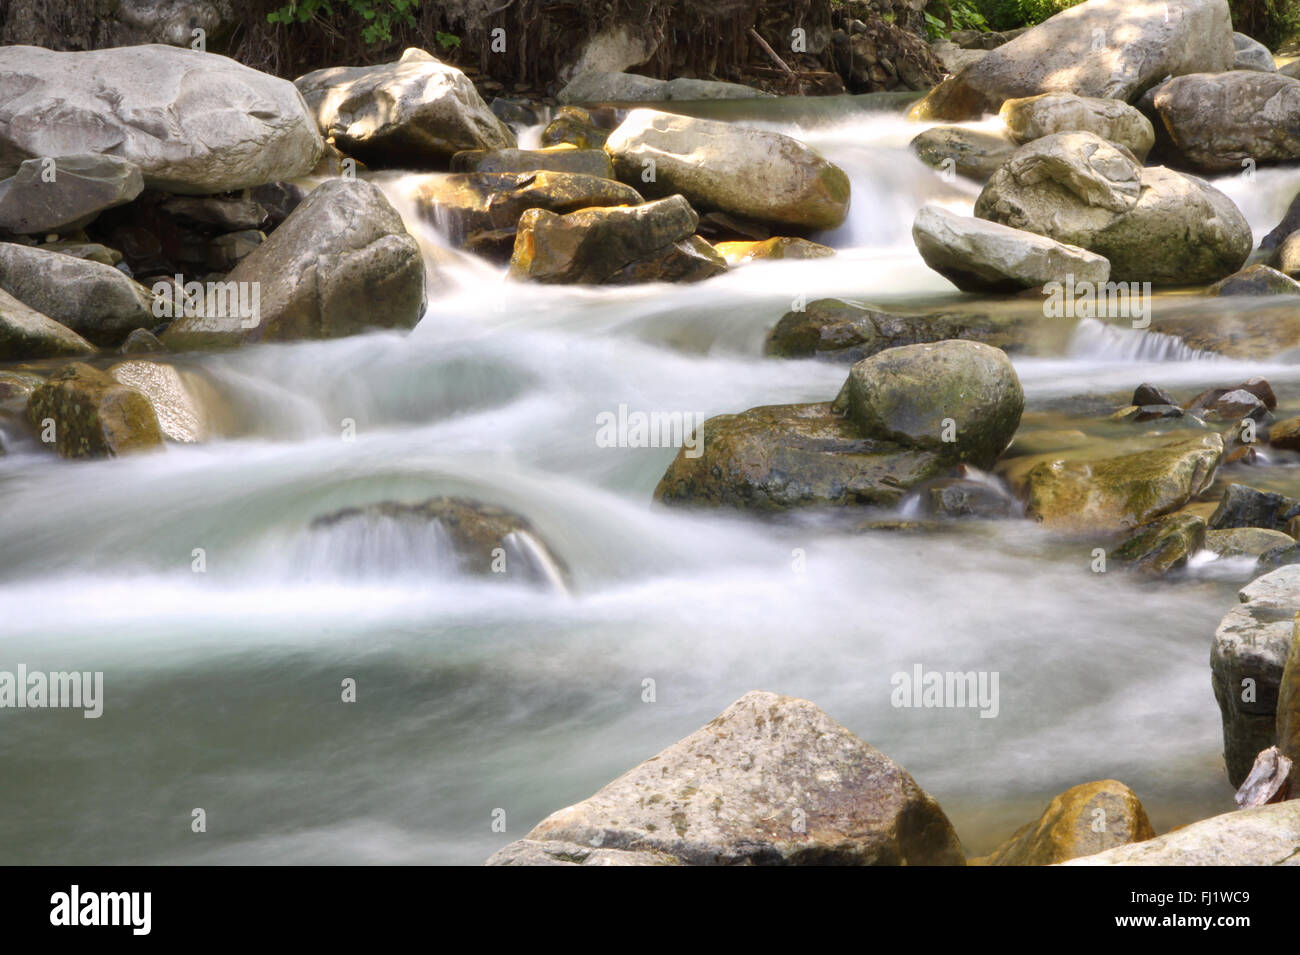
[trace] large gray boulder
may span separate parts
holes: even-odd
[[[245,257],[226,279],[238,289],[256,289],[258,309],[256,315],[221,313],[178,316],[162,336],[165,344],[173,350],[234,345],[247,341],[273,341],[343,337],[372,328],[412,328],[422,317],[424,302],[424,264],[417,242],[407,233],[400,217],[377,187],[361,180],[332,179],[312,191],[266,241]]]
[[[72,330],[24,304],[0,288],[0,361],[17,361],[57,357],[70,357],[93,353],[95,347]]]
[[[1240,70],[1216,75],[1204,73],[1178,77],[1163,85],[1154,96],[1153,104],[1183,162],[1194,169],[1210,172],[1241,171],[1244,163],[1288,162],[1300,159],[1300,80],[1279,74]]]
[[[680,193],[699,211],[720,211],[797,230],[832,229],[843,222],[848,212],[850,187],[847,175],[804,144],[780,133],[637,108],[610,135],[604,148],[612,155],[618,179],[631,184],[646,196],[659,197]]]
[[[1228,197],[1204,180],[1160,167],[1143,167],[1132,153],[1089,132],[1052,134],[1024,145],[992,176],[976,201],[975,216],[1042,235],[1100,254],[1110,261],[1112,281],[1149,281],[1158,285],[1209,283],[1238,271],[1250,253],[1254,239],[1248,221]]]
[[[1127,865],[1146,866],[1300,866],[1300,799],[1231,812],[1200,821],[1147,841],[1117,847],[1094,855],[1073,859],[1060,864],[1071,866]]]
[[[146,186],[182,193],[205,194],[229,191],[304,175],[315,166],[324,147],[300,96],[291,83],[249,68],[223,56],[158,44],[80,52],[58,52],[27,46],[0,47],[0,81],[7,93],[0,102],[0,175],[12,175],[25,159],[106,153],[139,166]]]
[[[109,155],[75,155],[53,159],[30,159],[22,162],[13,176],[0,182],[0,231],[19,235],[48,233],[79,229],[93,220],[101,211],[131,201],[143,191],[143,179],[139,169],[134,163]]]
[[[1021,144],[1056,133],[1067,132],[1091,132],[1103,139],[1125,147],[1140,160],[1144,160],[1155,143],[1155,133],[1151,122],[1135,108],[1119,100],[1095,97],[1086,97],[1067,92],[1052,92],[1024,98],[1008,99],[1001,107],[1000,116],[1013,137]]]
[[[444,166],[456,152],[464,150],[513,148],[517,144],[513,132],[494,115],[463,71],[442,63],[423,50],[408,49],[397,62],[368,67],[334,67],[308,73],[294,81],[324,136],[331,137],[340,150],[371,165],[431,167]]]
[[[1275,72],[1277,67],[1272,54],[1266,46],[1250,37],[1235,31],[1233,35],[1234,49],[1233,69],[1266,72]]]
[[[564,843],[634,856],[633,864],[748,865],[965,865],[962,847],[941,808],[904,769],[836,723],[810,701],[755,690],[740,698],[709,724],[621,776],[584,801],[558,811],[541,821],[524,839],[490,857],[488,865],[527,864],[548,854],[540,844]],[[581,855],[563,860],[575,864],[593,864]]]
[[[1010,360],[1002,350],[966,339],[891,348],[854,364],[835,406],[856,423],[865,437],[896,442],[937,454],[953,463],[963,462],[988,469],[1012,440],[1024,409],[1024,392]]]
[[[1043,286],[1052,281],[1064,282],[1070,274],[1077,281],[1087,281],[1100,285],[1106,282],[1110,271],[1109,262],[1103,257],[1040,235],[977,218],[957,215],[937,206],[925,206],[918,212],[912,228],[912,236],[926,264],[964,291],[979,292],[1011,292]]]
[[[1300,610],[1300,564],[1289,564],[1256,579],[1238,592],[1240,603],[1225,615],[1214,634],[1210,658],[1212,682],[1221,713],[1224,739],[1224,758],[1230,783],[1237,788],[1249,773],[1258,753],[1276,743],[1276,714],[1283,671],[1293,639],[1294,617]]]
[[[1090,0],[1065,10],[993,50],[932,90],[914,110],[919,118],[958,121],[998,112],[1004,100],[1056,91],[1132,102],[1162,78],[1198,72],[1220,72],[1232,69],[1235,54],[1228,0]]]
[[[159,323],[153,312],[154,297],[149,291],[113,267],[70,255],[11,243],[0,243],[0,288],[29,307],[60,323],[94,344],[107,347],[119,344],[134,329],[151,327]]]

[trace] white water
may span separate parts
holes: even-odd
[[[831,260],[754,265],[697,286],[590,289],[523,286],[446,248],[404,201],[401,177],[384,181],[443,280],[415,332],[256,348],[192,360],[228,403],[223,436],[207,444],[106,462],[60,463],[18,441],[0,462],[0,668],[104,670],[106,702],[99,721],[62,711],[0,711],[0,862],[478,862],[552,811],[580,798],[705,722],[749,688],[805,696],[902,764],[943,804],[971,850],[984,851],[1038,811],[1050,795],[1090,778],[1119,777],[1137,790],[1160,828],[1230,808],[1207,664],[1210,634],[1232,600],[1232,582],[1205,578],[1162,587],[1089,571],[1090,547],[1052,540],[1028,522],[999,522],[936,537],[849,532],[809,520],[780,523],[654,507],[649,500],[674,450],[597,447],[596,414],[617,409],[713,413],[834,396],[847,370],[841,365],[763,360],[762,338],[798,295],[908,304],[953,302],[952,286],[924,267],[909,241],[910,218],[925,200],[969,206],[975,190],[946,182],[903,150],[914,129],[893,116],[861,115],[830,126],[793,129],[851,172],[855,200],[849,223],[825,239],[842,250]],[[571,595],[454,576],[431,545],[392,535],[313,538],[310,521],[339,508],[443,494],[472,496],[522,512],[572,571]],[[1124,392],[1145,379],[1188,389],[1264,372],[1280,391],[1300,381],[1298,367],[1202,361],[1170,344],[1082,328],[1065,351],[1017,361],[1030,401]],[[998,670],[1001,713],[892,708],[890,675],[919,663],[932,670]],[[1261,196],[1251,224],[1267,232],[1277,203]],[[193,808],[206,809],[207,833],[190,832]],[[340,702],[341,681],[356,679],[357,703]],[[496,808],[507,810],[507,833],[490,830]],[[645,679],[656,680],[657,702],[641,702]],[[192,572],[194,548],[205,550],[206,574]]]

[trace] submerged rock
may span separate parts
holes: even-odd
[[[738,414],[717,416],[706,420],[697,436],[703,450],[697,458],[680,451],[657,486],[654,497],[665,504],[689,506],[720,506],[775,512],[789,508],[868,505],[886,507],[897,504],[909,488],[947,473],[951,465],[938,453],[862,436],[857,424],[832,411],[830,403],[757,407]]]
[[[319,185],[262,244],[245,257],[227,277],[229,283],[259,290],[257,315],[204,314],[177,318],[161,336],[170,350],[228,346],[250,341],[277,341],[344,337],[375,327],[409,329],[419,322],[424,310],[424,263],[417,242],[407,233],[400,217],[377,187],[361,180],[334,179]]]
[[[803,260],[835,256],[835,249],[802,238],[781,236],[755,241],[729,241],[716,243],[714,247],[730,267],[760,260]]]
[[[453,172],[506,173],[523,173],[537,171],[563,172],[595,176],[608,179],[613,177],[613,166],[608,154],[602,149],[580,149],[567,146],[555,146],[534,150],[516,149],[474,150],[458,152],[452,157],[451,168]]]
[[[1268,295],[1277,294],[1300,295],[1300,283],[1282,272],[1263,264],[1255,264],[1230,275],[1214,284],[1207,290],[1207,294],[1218,296],[1241,295]]]
[[[1217,434],[1207,434],[1130,454],[1094,460],[1047,459],[1007,474],[1013,488],[1025,503],[1028,515],[1051,528],[1073,531],[1117,531],[1133,528],[1175,511],[1209,487],[1224,451],[1223,439]]]
[[[779,133],[644,109],[634,109],[605,142],[620,180],[633,183],[644,195],[657,197],[680,193],[697,209],[721,211],[780,226],[810,230],[834,228],[843,222],[848,212],[850,187],[846,173],[797,140]]]
[[[1295,850],[1300,843],[1300,799],[1287,802],[1231,812],[1200,821],[1145,842],[1117,847],[1098,854],[1075,859],[1062,864],[1080,866],[1123,865],[1168,866],[1300,866],[1300,854]]]
[[[1025,825],[987,857],[986,864],[996,866],[1018,866],[1051,865],[1125,845],[1142,842],[1156,836],[1144,809],[1133,790],[1116,780],[1102,780],[1078,785],[1055,797],[1038,819]]]
[[[918,212],[912,228],[913,239],[925,262],[964,292],[1012,292],[1067,280],[1071,276],[1077,281],[1103,285],[1107,280],[1111,266],[1104,257],[1044,236],[977,218],[957,215],[937,206],[925,206]]]
[[[107,374],[81,362],[74,362],[58,370],[31,393],[27,405],[27,418],[34,431],[42,438],[48,433],[47,424],[52,423],[55,448],[61,456],[72,458],[107,457],[158,447],[163,443],[157,417],[149,399],[139,390],[120,383]]]
[[[517,145],[512,131],[494,115],[463,71],[441,62],[423,50],[410,48],[395,62],[374,66],[326,68],[306,74],[294,81],[323,135],[332,138],[340,150],[368,164],[425,168],[440,166],[461,150],[510,148]]]
[[[963,865],[965,861],[958,839],[938,804],[901,767],[838,724],[810,702],[756,690],[745,695],[707,725],[624,774],[585,800],[547,816],[525,838],[490,857],[488,865],[525,864],[541,855],[564,858],[564,849],[547,851],[539,845],[573,844],[628,854],[645,864],[658,853],[688,865]],[[564,859],[581,865],[586,859]]]
[[[177,193],[213,194],[306,175],[318,162],[324,145],[294,85],[215,54],[161,45],[145,45],[77,52],[59,52],[28,46],[0,47],[0,70],[10,94],[0,105],[0,174],[9,174],[25,159],[92,154],[109,154],[138,166],[146,186]]]
[[[1018,143],[1005,133],[974,129],[958,126],[937,126],[926,130],[916,136],[909,144],[910,150],[929,166],[941,169],[951,168],[955,173],[980,182],[986,181],[993,173],[1017,149]]]
[[[765,345],[765,355],[783,358],[824,358],[840,362],[854,362],[897,346],[960,339],[978,341],[1012,352],[1023,348],[1026,335],[1022,322],[1010,316],[996,316],[984,313],[946,312],[910,315],[850,304],[834,299],[822,299],[808,303],[804,310],[787,312],[768,335]]]
[[[1194,514],[1179,512],[1142,526],[1114,550],[1114,557],[1133,569],[1151,576],[1160,576],[1186,566],[1189,557],[1206,545],[1206,523],[1203,518]]]
[[[1231,19],[1227,0],[1188,0],[1168,5],[1162,0],[1092,0],[1066,9],[994,50],[937,86],[913,110],[919,118],[957,121],[977,119],[983,114],[996,113],[1005,100],[1056,91],[1131,101],[1162,78],[1197,72],[1221,72],[1231,69],[1234,57]]]
[[[854,365],[836,403],[760,407],[735,415],[720,415],[705,421],[692,448],[683,447],[658,485],[655,497],[667,504],[725,506],[766,511],[796,507],[895,506],[909,489],[947,474],[962,461],[986,469],[1012,438],[1023,407],[1023,392],[1009,360],[999,350],[973,342],[945,341],[891,349]]]
[[[1239,591],[1240,605],[1232,608],[1220,623],[1214,635],[1210,658],[1212,683],[1221,714],[1224,742],[1224,757],[1228,778],[1234,788],[1240,786],[1250,771],[1259,752],[1275,744],[1278,697],[1283,671],[1293,641],[1294,619],[1300,608],[1300,565],[1291,564],[1261,576]]]
[[[410,572],[412,564],[425,567],[432,573],[449,571],[493,579],[520,582],[533,587],[563,591],[568,589],[569,569],[524,516],[504,508],[471,499],[446,496],[415,503],[383,502],[359,508],[348,508],[314,519],[311,530],[351,536],[330,542],[330,559],[345,562],[353,558],[364,561],[368,573]],[[383,566],[375,566],[376,551],[381,551]]]

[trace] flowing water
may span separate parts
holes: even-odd
[[[848,223],[822,239],[841,250],[835,259],[755,264],[699,285],[590,289],[512,285],[498,269],[450,251],[409,202],[409,176],[379,180],[423,242],[436,282],[426,316],[414,332],[265,347],[181,360],[210,383],[222,409],[220,438],[155,454],[91,463],[57,461],[11,430],[0,470],[0,669],[104,671],[104,715],[88,720],[75,710],[4,711],[0,753],[0,861],[11,863],[478,863],[552,811],[580,799],[758,687],[807,698],[906,767],[943,805],[971,853],[986,852],[1057,792],[1082,781],[1115,776],[1136,789],[1160,829],[1231,807],[1208,668],[1209,638],[1240,580],[1209,573],[1162,586],[1090,570],[1090,545],[1055,539],[1025,520],[972,524],[945,534],[862,533],[810,520],[771,523],[726,513],[681,512],[651,505],[652,493],[675,449],[598,447],[596,415],[628,409],[706,414],[833,397],[847,373],[841,364],[763,359],[762,338],[795,298],[837,296],[884,305],[947,306],[959,297],[920,261],[909,238],[912,216],[926,200],[968,210],[976,188],[946,181],[904,151],[915,126],[850,103],[791,120],[789,103],[769,125],[805,139],[851,174],[854,204]],[[1280,392],[1299,392],[1300,367],[1205,360],[1178,342],[1086,322],[1063,324],[1054,346],[1016,360],[1034,414],[1089,398],[1118,398],[1143,380],[1189,389],[1263,372]],[[539,590],[455,575],[440,538],[309,524],[330,511],[387,500],[414,502],[442,494],[466,495],[519,511],[570,567],[570,589]],[[999,714],[892,707],[890,676],[920,664],[928,670],[999,672]],[[1261,235],[1277,221],[1300,176],[1263,171],[1252,184],[1227,183]],[[206,811],[206,833],[190,831],[194,809]],[[356,680],[356,703],[340,700],[347,679]],[[495,810],[505,810],[506,832],[492,830]]]

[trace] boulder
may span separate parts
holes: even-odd
[[[1259,752],[1275,744],[1279,686],[1293,639],[1294,619],[1300,608],[1300,564],[1287,564],[1256,579],[1238,592],[1240,603],[1223,617],[1213,637],[1210,659],[1212,684],[1221,714],[1224,743],[1224,758],[1228,779],[1236,789],[1248,776]]]
[[[23,161],[35,158],[107,153],[138,166],[146,186],[177,193],[206,194],[225,192],[304,175],[316,165],[324,146],[294,85],[215,54],[160,45],[147,45],[78,52],[58,52],[27,46],[0,47],[0,71],[11,94],[0,105],[0,175],[11,175]]]
[[[0,288],[0,361],[18,361],[62,357],[73,357],[95,352],[95,347],[70,329],[26,305]]]
[[[1254,243],[1249,223],[1229,198],[1204,180],[1159,167],[1143,167],[1129,151],[1089,133],[1056,133],[1023,145],[988,181],[975,204],[976,216],[1089,250],[1110,260],[1111,281],[1149,281],[1155,284],[1190,284],[1216,281],[1243,266]]]
[[[845,220],[849,204],[849,180],[845,173],[796,140],[780,133],[636,108],[610,136],[606,144],[620,180],[633,183],[647,196],[683,195],[695,208],[726,212],[780,226],[810,230],[835,228]]]
[[[510,277],[549,283],[621,284],[646,281],[696,281],[726,271],[725,263],[706,241],[693,235],[699,219],[681,195],[639,205],[584,209],[563,216],[541,209],[529,209],[520,220],[510,267]]]
[[[986,864],[996,866],[1018,866],[1051,865],[1094,854],[1119,846],[1137,843],[1153,838],[1155,834],[1143,806],[1130,788],[1115,780],[1102,780],[1078,785],[1055,797],[1038,819],[1025,825],[987,857]]]
[[[639,855],[661,853],[688,865],[965,865],[958,838],[938,804],[898,765],[832,720],[811,702],[758,690],[745,695],[707,725],[624,774],[587,799],[547,816],[526,837],[527,842],[572,844]],[[488,859],[488,865],[508,864],[522,855],[519,848],[508,848]]]
[[[421,50],[411,48],[397,62],[363,67],[334,67],[311,72],[294,81],[323,136],[330,137],[341,151],[375,167],[429,168],[442,166],[459,150],[512,148],[517,144],[513,133],[488,107],[464,73]]]
[[[88,224],[103,210],[131,201],[143,190],[143,181],[139,168],[132,162],[109,155],[72,155],[49,160],[38,158],[23,161],[13,176],[0,182],[0,232],[33,235],[76,230]]]
[[[745,99],[763,97],[771,95],[760,90],[739,84],[684,78],[665,81],[630,73],[589,70],[577,75],[558,92],[557,99],[560,104],[643,102],[658,102],[675,100]]]
[[[1220,503],[1208,521],[1208,527],[1212,530],[1252,527],[1263,528],[1285,532],[1290,521],[1300,514],[1300,501],[1277,493],[1262,491],[1242,484],[1229,484]]]
[[[590,112],[575,106],[561,106],[541,134],[539,140],[541,147],[545,148],[559,145],[570,145],[580,149],[602,149],[608,137],[609,131],[597,127]]]
[[[47,430],[46,423],[53,421],[55,448],[61,456],[72,458],[109,457],[157,447],[162,444],[162,436],[154,409],[148,398],[138,390],[120,383],[107,374],[81,362],[74,362],[58,370],[30,394],[26,410],[28,420],[35,433],[43,436]]]
[[[1277,405],[1276,396],[1267,380],[1261,377],[1254,377],[1236,385],[1212,388],[1202,392],[1183,405],[1185,410],[1198,411],[1213,408],[1226,396],[1234,392],[1243,391],[1255,397],[1268,409],[1274,409]]]
[[[1220,72],[1231,69],[1234,57],[1231,20],[1227,0],[1183,0],[1177,4],[1156,0],[1090,0],[1061,12],[997,48],[937,86],[913,110],[919,118],[953,121],[971,120],[998,111],[1004,101],[1049,92],[1071,92],[1082,96],[1110,98],[1131,102],[1161,78],[1199,72]]]
[[[1079,96],[1069,92],[1051,92],[1034,96],[1005,100],[1000,110],[1000,116],[1014,140],[1021,144],[1056,133],[1071,132],[1090,132],[1104,140],[1126,147],[1140,161],[1144,160],[1155,143],[1155,132],[1150,121],[1135,108],[1117,99]]]
[[[965,292],[1013,292],[1042,286],[1052,282],[1064,282],[1068,277],[1102,286],[1109,278],[1110,264],[1104,257],[1044,236],[977,218],[958,215],[931,204],[919,210],[912,228],[912,236],[925,263]]]
[[[210,435],[210,427],[206,413],[189,382],[194,374],[157,361],[129,360],[112,365],[106,371],[113,379],[144,394],[153,406],[161,433],[168,439],[181,443],[195,443],[207,440]]]
[[[165,345],[172,350],[234,345],[247,341],[276,341],[343,337],[374,327],[408,329],[418,323],[424,311],[424,263],[417,242],[406,232],[400,217],[377,187],[361,180],[334,179],[319,185],[260,246],[246,256],[225,280],[241,289],[258,289],[256,314],[249,316],[209,309],[177,318],[161,336]]]
[[[452,172],[507,173],[524,173],[536,171],[545,171],[581,174],[609,179],[613,177],[613,166],[608,154],[602,149],[582,149],[566,146],[555,146],[534,150],[517,149],[471,150],[458,152],[451,159]]]
[[[1282,272],[1262,264],[1254,264],[1234,273],[1210,286],[1206,294],[1218,296],[1239,295],[1271,295],[1275,294],[1300,295],[1300,283]]]
[[[1063,865],[1220,866],[1300,866],[1300,853],[1295,852],[1300,840],[1300,799],[1287,802],[1234,811],[1197,822],[1145,842],[1116,847],[1100,853],[1067,861]]]
[[[209,231],[226,233],[260,229],[267,224],[269,213],[264,206],[250,198],[223,196],[176,196],[165,199],[160,205],[161,212],[185,225]]]
[[[453,245],[464,247],[479,243],[486,237],[505,245],[507,257],[521,216],[526,210],[535,208],[563,214],[598,206],[638,205],[644,200],[635,189],[607,178],[568,172],[535,171],[518,173],[474,173],[428,176],[416,189],[416,202],[423,215],[439,227]]]
[[[1260,242],[1259,247],[1264,251],[1274,249],[1290,236],[1300,230],[1300,192],[1291,201],[1282,219]]]
[[[695,437],[698,456],[693,456],[683,446],[656,487],[655,498],[664,504],[694,507],[724,507],[773,513],[789,509],[863,506],[894,507],[909,489],[952,470],[948,460],[938,453],[862,436],[857,424],[832,410],[830,403],[757,407],[739,414],[721,415],[706,420]]]
[[[1219,74],[1200,73],[1178,77],[1163,85],[1155,95],[1153,104],[1168,132],[1181,162],[1201,172],[1240,172],[1248,163],[1287,162],[1300,159],[1300,80],[1274,73],[1241,70]]]
[[[1204,535],[1204,547],[1221,558],[1228,557],[1247,556],[1256,558],[1275,548],[1292,546],[1297,542],[1288,534],[1276,530],[1254,527],[1208,530]]]
[[[950,41],[940,40],[931,41],[931,49],[947,75],[957,74],[966,67],[980,60],[986,55],[987,51],[982,49],[970,49],[964,48]]]
[[[941,170],[951,169],[955,173],[982,183],[1016,150],[1018,143],[1005,133],[959,126],[936,126],[919,133],[909,144],[909,149],[928,165]]]
[[[1269,427],[1268,439],[1270,446],[1279,449],[1293,451],[1300,451],[1300,417],[1291,417],[1274,423]]]
[[[1011,442],[1024,408],[1024,392],[1011,362],[1002,350],[974,341],[954,340],[892,348],[855,363],[835,406],[846,413],[864,437],[929,451],[952,463],[968,463],[987,470]]]
[[[566,564],[547,544],[526,517],[506,508],[466,498],[443,496],[412,504],[387,501],[363,507],[348,508],[318,517],[310,523],[312,556],[323,556],[336,567],[377,576],[393,573],[408,573],[415,567],[437,574],[449,572],[517,583],[540,589],[567,591],[570,573]]]
[[[730,241],[715,243],[715,250],[722,256],[730,267],[761,260],[803,260],[830,257],[836,253],[834,249],[802,238],[781,236],[755,241]]]
[[[1278,747],[1282,755],[1291,761],[1292,767],[1289,783],[1292,796],[1300,794],[1300,639],[1296,639],[1293,632],[1292,643],[1284,666],[1279,688],[1276,721],[1276,738]]]
[[[1275,72],[1277,68],[1272,54],[1265,45],[1242,33],[1233,32],[1234,53],[1233,70],[1250,70],[1264,72]]]
[[[1178,404],[1169,392],[1157,386],[1145,382],[1135,390],[1130,404],[1137,406],[1158,405],[1166,405],[1173,406]]]
[[[0,288],[28,306],[72,330],[93,344],[106,347],[118,345],[133,329],[151,327],[159,322],[153,312],[154,298],[150,292],[115,268],[96,262],[60,253],[9,243],[0,243]]]
[[[1110,458],[1087,460],[1046,457],[1007,474],[1014,491],[1026,504],[1027,515],[1052,528],[1070,531],[1118,531],[1137,527],[1177,510],[1209,487],[1224,451],[1223,439],[1217,434],[1206,434],[1147,450]]]
[[[1020,322],[1013,317],[976,313],[945,312],[913,315],[884,311],[876,308],[849,304],[835,299],[821,299],[808,303],[804,310],[787,312],[766,337],[765,355],[782,358],[820,358],[851,363],[897,346],[960,339],[979,341],[1010,351],[1022,349],[1026,336]]]
[[[1300,278],[1300,230],[1297,230],[1281,241],[1277,247],[1272,259],[1273,266],[1283,274],[1292,278]]]
[[[1149,576],[1160,576],[1185,567],[1189,557],[1206,546],[1207,531],[1205,519],[1192,513],[1177,512],[1140,527],[1114,550],[1114,557],[1130,568]]]

